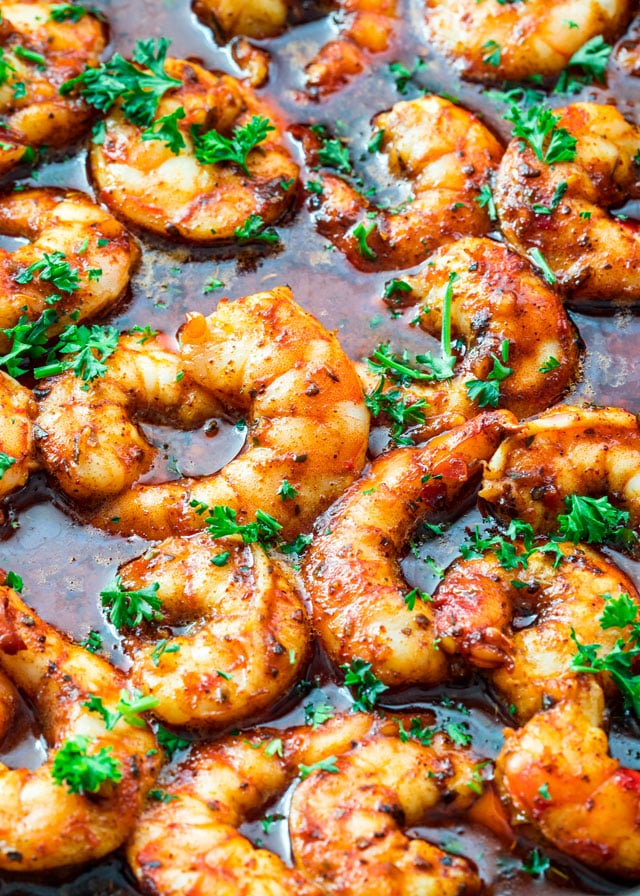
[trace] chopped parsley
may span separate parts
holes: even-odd
[[[231,162],[239,166],[247,176],[252,176],[247,166],[247,157],[252,150],[266,139],[268,133],[276,129],[269,119],[263,116],[253,116],[246,125],[234,127],[230,138],[225,137],[213,129],[201,134],[192,129],[192,134],[194,141],[194,150],[196,159],[203,164],[219,164],[223,162]]]

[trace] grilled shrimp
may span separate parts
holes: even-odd
[[[440,734],[428,748],[415,741],[402,742],[399,738],[375,735],[336,759],[332,768],[314,771],[294,791],[289,821],[295,867],[307,875],[327,893],[337,896],[373,896],[379,894],[430,893],[439,896],[456,896],[463,892],[469,896],[480,892],[482,884],[474,868],[466,859],[448,854],[421,839],[410,839],[401,829],[423,823],[428,813],[441,803],[460,811],[469,807],[476,797],[468,785],[472,782],[473,762],[469,753],[453,747]]]
[[[322,47],[311,62],[305,66],[305,79],[308,90],[316,97],[329,95],[365,68],[371,55],[387,49],[393,36],[396,7],[396,0],[335,0],[330,4],[318,3],[305,6],[301,16],[300,5],[292,0],[250,0],[243,2],[236,0],[196,0],[195,7],[197,13],[224,39],[239,36],[260,39],[278,36],[288,26],[311,16],[325,14],[328,6],[336,11],[337,37]]]
[[[45,467],[68,496],[79,501],[95,502],[116,495],[133,484],[151,465],[155,452],[135,422],[136,417],[152,421],[172,422],[184,429],[195,428],[220,410],[214,397],[185,374],[179,355],[164,349],[158,338],[149,339],[121,335],[116,350],[106,360],[106,374],[87,383],[70,371],[43,382],[37,420],[39,452]]]
[[[31,472],[39,467],[39,463],[35,454],[34,432],[33,428],[37,410],[35,399],[31,391],[3,372],[0,372],[0,457],[3,470],[0,476],[0,498],[4,498],[8,494],[26,483]]]
[[[181,146],[170,147],[164,139],[145,139],[142,128],[128,121],[117,103],[109,112],[105,121],[106,135],[103,143],[94,142],[90,154],[91,168],[101,199],[118,214],[133,224],[158,234],[199,243],[212,243],[242,238],[248,222],[271,226],[293,205],[297,192],[298,168],[285,146],[276,111],[256,96],[249,86],[228,75],[211,72],[192,62],[168,58],[165,64],[166,75],[176,79],[176,85],[160,101],[151,130],[162,117],[183,114],[176,120]],[[268,129],[246,156],[242,167],[238,161],[205,162],[199,147],[209,133],[216,133],[228,140],[240,129],[248,127],[257,118],[268,119]]]
[[[83,100],[60,96],[59,88],[63,82],[76,76],[88,66],[96,66],[106,43],[106,28],[100,18],[88,10],[78,20],[54,18],[52,14],[60,4],[30,0],[11,0],[2,3],[2,21],[0,25],[0,45],[5,72],[0,83],[0,114],[4,126],[0,146],[0,174],[4,174],[22,160],[28,161],[36,147],[63,147],[71,144],[83,134],[91,122],[92,113]]]
[[[636,416],[618,408],[583,408],[560,405],[523,424],[502,443],[486,467],[479,499],[499,518],[519,518],[532,525],[536,532],[554,532],[558,526],[557,516],[566,512],[566,499],[572,495],[600,498],[605,495],[614,505],[629,513],[629,526],[637,531],[640,527],[640,433]]]
[[[525,81],[533,75],[546,77],[559,74],[568,64],[572,56],[592,38],[601,36],[609,42],[619,33],[630,16],[633,5],[629,0],[562,0],[550,3],[545,0],[528,0],[521,2],[498,0],[426,0],[426,13],[429,36],[436,45],[456,61],[464,76],[473,80],[492,81]]]
[[[506,742],[497,760],[496,776],[502,796],[511,806],[513,822],[531,824],[559,849],[599,871],[636,880],[640,878],[640,836],[637,820],[640,814],[640,772],[623,766],[609,755],[607,737],[602,729],[604,705],[602,691],[594,681],[583,680],[579,693],[536,715],[522,729],[505,731]]]
[[[125,683],[124,677],[104,660],[76,646],[38,616],[8,587],[0,588],[0,666],[35,705],[50,750],[45,764],[34,770],[0,765],[0,868],[12,871],[35,871],[96,860],[120,846],[127,837],[140,810],[145,793],[152,784],[159,764],[154,736],[140,717],[137,728],[122,719],[109,731],[101,713],[89,708],[93,696],[107,710],[114,712]],[[82,777],[82,767],[91,767],[84,756],[99,757],[95,763],[109,768],[108,776]]]
[[[502,230],[510,245],[523,254],[538,250],[561,287],[573,303],[606,308],[617,302],[637,302],[640,298],[640,237],[636,224],[614,216],[608,211],[640,195],[638,154],[640,150],[640,128],[627,122],[613,105],[578,103],[557,111],[559,119],[554,133],[565,132],[576,140],[574,160],[548,164],[540,160],[531,147],[518,138],[509,144],[499,168],[495,191],[495,201]]]
[[[283,896],[293,893],[303,896],[320,896],[323,891],[307,880],[304,875],[287,867],[279,857],[264,849],[257,849],[236,829],[244,821],[258,817],[273,800],[282,794],[298,772],[298,763],[310,765],[343,752],[367,735],[376,726],[375,717],[357,714],[335,717],[315,732],[306,727],[282,730],[263,728],[228,737],[218,742],[194,746],[184,762],[165,771],[160,781],[165,801],[148,801],[127,848],[128,861],[143,892],[159,896]]]
[[[397,558],[419,522],[449,508],[453,503],[468,495],[481,472],[483,459],[488,459],[516,419],[508,411],[487,412],[421,448],[401,448],[375,459],[369,471],[342,496],[318,524],[318,531],[303,564],[304,581],[312,603],[313,625],[334,663],[349,663],[356,657],[372,664],[372,673],[390,687],[415,683],[435,685],[447,677],[447,659],[435,642],[432,608],[429,603],[417,599],[412,610],[405,600],[410,590],[403,580]]]
[[[625,574],[600,554],[584,546],[560,543],[556,549],[561,553],[558,563],[552,554],[536,552],[522,561],[526,565],[505,569],[493,552],[479,559],[461,560],[449,568],[434,594],[435,630],[442,650],[449,654],[462,655],[474,665],[489,672],[492,682],[517,722],[524,722],[554,698],[568,697],[572,687],[579,687],[580,678],[570,667],[577,650],[571,632],[583,643],[600,645],[606,654],[623,634],[619,627],[602,628],[599,621],[608,598],[627,593],[634,602],[639,603],[637,590]],[[607,673],[600,673],[600,684],[610,692],[615,689]],[[516,543],[519,555],[524,558],[523,544]]]
[[[414,100],[397,102],[389,111],[378,114],[373,120],[373,127],[382,133],[380,150],[386,153],[391,174],[411,187],[412,195],[403,210],[394,212],[377,208],[340,177],[329,174],[321,174],[322,194],[313,197],[317,229],[342,251],[354,266],[363,270],[383,270],[410,267],[425,259],[440,246],[464,236],[488,234],[492,228],[488,211],[478,203],[481,188],[488,184],[491,173],[496,170],[502,153],[501,145],[473,114],[438,96],[428,95]]]
[[[456,364],[452,378],[441,382],[398,384],[391,381],[383,385],[383,392],[398,389],[409,405],[422,399],[429,403],[422,414],[427,419],[413,429],[423,438],[462,423],[479,413],[477,402],[471,400],[466,384],[471,381],[486,381],[494,366],[495,358],[502,359],[507,344],[507,365],[513,372],[500,383],[499,405],[508,409],[520,418],[542,411],[561,398],[577,375],[579,362],[578,337],[559,297],[534,275],[528,263],[499,244],[484,238],[466,238],[436,251],[417,275],[402,278],[410,290],[402,293],[403,303],[420,304],[419,325],[432,336],[440,336],[445,295],[451,291],[451,338],[464,343],[464,354]],[[358,371],[368,393],[380,388],[380,377],[362,364]]]
[[[227,506],[236,511],[240,524],[253,519],[258,508],[272,515],[282,524],[282,537],[289,540],[310,527],[314,519],[358,476],[364,463],[370,421],[356,372],[334,335],[327,332],[317,320],[297,306],[286,286],[231,302],[222,301],[213,315],[190,314],[180,334],[182,361],[185,372],[223,403],[242,414],[250,431],[247,450],[214,475],[155,485],[135,486],[102,510],[94,522],[111,530],[158,538],[204,529],[202,506]],[[295,494],[287,501],[281,497],[285,479]]]
[[[276,702],[294,685],[310,655],[310,630],[304,604],[290,572],[257,545],[244,545],[235,538],[214,541],[202,532],[191,538],[170,538],[121,569],[122,587],[133,591],[159,583],[156,595],[162,603],[162,628],[150,639],[147,632],[133,634],[126,640],[132,661],[129,677],[135,687],[159,700],[153,712],[171,725],[227,725],[259,714]],[[173,636],[165,627],[189,625],[187,632]]]
[[[55,333],[70,323],[97,316],[111,307],[124,293],[139,256],[138,246],[122,225],[84,194],[79,192],[46,188],[7,193],[0,198],[0,233],[8,236],[28,238],[31,242],[11,252],[0,250],[0,287],[2,294],[0,305],[0,328],[11,328],[26,313],[29,319],[35,319],[47,308],[55,308],[57,320],[48,332]],[[67,276],[63,279],[56,277],[56,264],[67,265]]]

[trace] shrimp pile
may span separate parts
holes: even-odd
[[[549,3],[544,0],[528,0],[521,2],[498,0],[426,0],[426,14],[429,37],[444,52],[451,57],[467,78],[484,81],[525,81],[533,75],[545,77],[559,74],[568,64],[572,56],[594,37],[601,36],[609,42],[616,37],[628,20],[634,5],[630,0],[565,0]]]
[[[55,308],[56,321],[49,329],[50,333],[59,332],[65,325],[94,317],[110,309],[124,293],[139,256],[137,244],[118,221],[97,205],[86,195],[77,191],[46,188],[7,193],[0,197],[0,233],[6,236],[28,238],[30,243],[11,252],[0,250],[0,285],[2,292],[0,303],[0,329],[12,328],[24,314],[31,320],[35,319],[47,308]],[[66,269],[66,278],[56,278],[56,263]]]
[[[93,523],[109,530],[155,538],[198,531],[205,526],[202,507],[228,506],[237,512],[238,523],[252,521],[258,509],[274,516],[282,526],[281,537],[291,539],[309,528],[317,516],[357,477],[363,467],[369,431],[369,417],[356,371],[334,336],[294,302],[290,290],[282,286],[269,292],[259,293],[232,302],[222,301],[207,319],[198,313],[190,314],[180,333],[181,365],[188,376],[222,405],[244,417],[249,433],[245,451],[214,475],[153,485],[136,485],[100,511]],[[281,492],[285,479],[296,494],[284,501]]]
[[[370,893],[399,883],[436,887],[444,895],[479,892],[479,880],[471,864],[424,842],[407,838],[400,828],[421,823],[432,809],[447,802],[456,812],[468,808],[476,797],[467,785],[473,775],[473,760],[468,751],[453,747],[445,736],[437,735],[430,747],[398,739],[398,723],[362,714],[336,716],[314,731],[305,725],[287,729],[259,728],[192,748],[186,759],[163,774],[160,783],[170,803],[148,802],[126,850],[130,865],[144,893],[176,896],[185,892],[196,894],[275,894]],[[259,817],[306,766],[305,779],[294,791],[291,827],[295,868],[290,870],[275,854],[255,847],[236,830],[243,821]]]
[[[164,349],[158,337],[139,339],[132,335],[120,337],[117,348],[106,361],[106,374],[87,383],[70,371],[42,382],[37,420],[39,453],[45,468],[54,478],[58,486],[72,499],[91,503],[110,498],[128,488],[151,466],[155,452],[137,424],[135,417],[151,421],[171,422],[185,429],[197,427],[219,412],[219,405],[213,396],[184,373],[179,355]]]
[[[468,496],[481,473],[483,460],[488,460],[504,435],[516,421],[508,411],[487,412],[420,448],[401,448],[377,458],[361,479],[350,488],[318,523],[317,533],[303,563],[304,580],[312,605],[313,626],[334,663],[349,663],[355,656],[371,664],[374,675],[390,687],[419,683],[429,686],[446,681],[448,669],[445,654],[437,647],[431,604],[418,599],[411,610],[405,599],[411,590],[403,579],[397,559],[420,520],[432,518]]]
[[[3,471],[0,476],[0,499],[26,484],[31,472],[40,467],[36,455],[34,433],[34,423],[37,413],[36,401],[32,392],[4,372],[0,372],[0,455]]]
[[[435,630],[442,650],[448,654],[462,656],[475,666],[488,671],[491,681],[516,721],[522,723],[555,699],[569,698],[580,686],[580,676],[570,668],[576,649],[571,632],[583,643],[598,643],[605,653],[611,651],[623,632],[616,626],[602,630],[599,620],[607,600],[625,594],[638,604],[640,598],[631,580],[609,560],[589,547],[560,543],[560,561],[548,553],[536,552],[515,569],[505,569],[492,552],[479,559],[460,560],[450,567],[434,594]],[[608,673],[599,673],[599,683],[609,694],[616,691]],[[517,624],[532,616],[535,620],[524,627]],[[517,544],[522,557],[522,544]]]
[[[256,237],[256,232],[277,222],[292,206],[296,199],[299,170],[285,145],[277,111],[254,93],[250,87],[229,75],[211,72],[190,61],[169,59],[164,64],[165,74],[176,82],[160,101],[150,128],[144,129],[128,120],[118,104],[114,105],[105,118],[106,135],[103,142],[94,141],[90,153],[90,163],[100,199],[131,224],[160,235],[204,244]],[[237,138],[238,132],[251,133],[257,119],[268,122],[244,159],[213,161],[219,157],[208,143]],[[176,116],[177,140],[149,139],[149,134],[170,116]]]
[[[445,295],[451,290],[451,338],[464,344],[464,351],[454,368],[452,378],[439,382],[400,384],[388,381],[383,391],[398,390],[410,405],[425,399],[428,405],[423,412],[425,420],[411,429],[423,438],[460,424],[479,413],[478,403],[471,399],[466,384],[470,381],[485,381],[493,368],[495,357],[501,358],[506,343],[508,350],[508,365],[513,372],[500,384],[499,404],[521,418],[540,412],[560,399],[577,376],[579,364],[579,344],[577,334],[558,296],[535,275],[527,262],[497,243],[484,238],[467,238],[438,249],[417,275],[402,278],[409,290],[403,294],[403,304],[420,304],[418,325],[432,336],[440,337]],[[380,377],[362,364],[360,375],[367,392],[371,393],[380,387]]]
[[[272,706],[294,685],[310,656],[310,633],[305,606],[288,567],[267,555],[259,545],[243,545],[233,538],[214,540],[202,533],[190,538],[169,538],[142,557],[125,565],[120,571],[124,589],[135,590],[159,583],[156,595],[162,605],[162,631],[156,631],[152,640],[147,633],[134,632],[126,640],[132,663],[129,678],[136,688],[158,700],[153,713],[173,725],[229,725],[256,715]],[[190,626],[185,633],[172,636],[168,626]]]
[[[356,75],[360,74],[370,62],[370,55],[386,51],[393,37],[396,14],[396,0],[335,0],[327,5],[336,11],[337,36],[322,47],[313,59],[305,67],[305,80],[307,89],[314,98],[324,97],[331,94]],[[196,0],[195,7],[197,13],[224,39],[236,36],[263,39],[279,35],[290,24],[326,14],[327,4],[300,5],[292,0],[249,0],[243,3],[236,0]]]
[[[104,660],[70,643],[61,633],[38,617],[10,587],[0,587],[0,666],[9,677],[34,704],[50,749],[46,762],[37,769],[0,767],[0,868],[12,871],[37,871],[90,861],[102,857],[122,844],[132,828],[159,766],[155,738],[141,718],[137,728],[122,719],[109,731],[102,715],[88,707],[94,697],[112,712],[125,685],[125,677]],[[56,778],[57,761],[72,745],[86,752],[88,756],[107,758],[111,769],[111,777],[81,789]]]
[[[0,174],[4,174],[22,161],[33,160],[35,147],[66,147],[81,137],[91,122],[92,112],[85,102],[80,99],[60,96],[59,88],[66,80],[75,77],[88,66],[96,66],[107,41],[107,29],[99,17],[88,9],[78,19],[55,17],[55,9],[62,5],[38,0],[11,0],[2,3],[2,20],[0,24],[0,44],[2,63],[0,78],[0,114],[4,126],[0,146]]]
[[[331,174],[321,174],[322,193],[312,198],[317,229],[344,253],[352,265],[363,270],[384,270],[410,267],[425,259],[439,246],[468,235],[479,236],[488,234],[492,229],[489,213],[478,201],[482,187],[488,185],[491,174],[497,169],[502,153],[501,145],[475,115],[439,96],[427,95],[414,100],[397,102],[389,111],[374,116],[373,129],[383,133],[378,147],[388,158],[389,169],[393,177],[408,184],[413,192],[400,211],[391,211],[375,207],[342,178]]]
[[[486,467],[479,499],[500,519],[519,518],[530,524],[536,532],[554,532],[558,525],[557,517],[566,511],[566,498],[575,495],[597,498],[606,496],[612,504],[629,514],[628,525],[637,532],[640,527],[640,433],[637,419],[633,414],[618,408],[581,408],[560,405],[519,426],[516,431],[504,440]]]
[[[553,844],[568,854],[599,871],[636,880],[640,875],[640,834],[637,826],[640,813],[640,772],[623,766],[609,755],[606,733],[602,730],[604,707],[602,691],[594,681],[583,681],[579,693],[536,715],[521,730],[505,730],[506,742],[497,760],[496,777],[503,797],[511,806],[513,823],[530,823]]]
[[[575,304],[609,308],[615,303],[636,303],[640,298],[640,238],[636,224],[611,214],[611,210],[640,195],[638,156],[640,149],[640,128],[627,122],[614,106],[578,103],[556,111],[555,134],[564,132],[576,141],[573,160],[549,164],[543,161],[525,141],[517,138],[510,143],[500,165],[495,188],[495,200],[501,228],[509,244],[524,255],[538,250],[560,286]]]

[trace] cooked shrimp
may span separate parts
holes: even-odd
[[[60,96],[59,88],[63,82],[76,76],[88,66],[96,66],[107,39],[107,29],[101,19],[89,10],[76,21],[55,19],[52,13],[58,4],[33,0],[10,0],[2,3],[2,21],[0,25],[0,45],[3,64],[0,80],[0,113],[4,127],[0,152],[0,174],[4,174],[22,160],[28,160],[35,147],[63,147],[71,144],[81,136],[90,124],[92,113],[83,100]]]
[[[128,836],[159,765],[154,736],[140,717],[138,728],[122,719],[109,731],[101,714],[88,708],[92,696],[101,701],[104,708],[113,712],[120,699],[125,677],[104,660],[72,644],[54,628],[42,620],[9,587],[0,588],[0,665],[34,704],[50,749],[47,761],[37,769],[0,767],[0,868],[12,871],[34,871],[81,863],[100,858],[118,847]],[[85,745],[88,755],[110,757],[111,776],[75,788],[69,778],[69,759],[64,780],[55,775],[68,744]]]
[[[492,81],[524,81],[534,75],[546,77],[559,74],[568,64],[572,56],[588,41],[599,35],[610,42],[621,30],[630,16],[634,4],[628,0],[561,0],[550,4],[544,0],[527,0],[523,3],[501,0],[426,0],[426,13],[429,36],[437,46],[454,59],[465,77],[475,80]]]
[[[378,114],[373,120],[373,127],[382,133],[380,149],[387,154],[391,175],[410,184],[412,195],[402,211],[391,212],[374,206],[339,176],[321,174],[322,194],[312,198],[313,205],[317,207],[316,224],[318,230],[340,249],[354,266],[363,270],[382,270],[410,267],[425,259],[439,246],[468,235],[480,236],[489,233],[492,227],[488,211],[478,203],[481,188],[489,183],[491,173],[496,170],[502,153],[501,145],[473,114],[438,96],[430,95],[397,103],[389,111]]]
[[[133,484],[152,464],[154,450],[135,422],[135,417],[151,421],[171,422],[185,429],[195,428],[219,412],[219,405],[208,391],[197,384],[185,373],[179,355],[164,349],[158,338],[121,336],[115,351],[106,361],[107,374],[88,383],[69,371],[44,382],[37,420],[39,452],[45,466],[65,493],[75,500],[94,502],[116,495]]]
[[[163,139],[144,139],[141,128],[127,120],[119,106],[115,105],[106,117],[106,136],[103,143],[94,142],[90,154],[91,168],[101,199],[130,223],[159,234],[200,243],[213,243],[241,238],[244,225],[259,218],[263,226],[275,224],[295,202],[299,170],[286,147],[275,109],[256,96],[250,87],[228,75],[211,72],[192,62],[168,58],[165,65],[166,73],[180,83],[160,100],[154,120],[182,112],[184,117],[176,121],[183,148],[170,148]],[[227,140],[257,117],[268,119],[269,129],[247,154],[245,171],[235,162],[204,163],[198,160],[196,145],[207,134],[217,132]]]
[[[259,545],[243,545],[233,538],[215,541],[203,533],[192,538],[170,538],[121,569],[122,587],[132,591],[159,583],[156,596],[162,601],[162,628],[151,641],[147,634],[134,633],[126,640],[133,664],[128,676],[136,688],[158,699],[153,713],[172,724],[225,726],[259,714],[285,695],[297,680],[310,656],[310,629],[302,597],[287,567],[268,556]],[[164,627],[190,625],[185,633],[173,636]]]
[[[509,412],[488,412],[419,448],[400,448],[376,459],[367,473],[344,494],[319,523],[316,536],[303,563],[304,581],[312,603],[313,624],[333,662],[350,663],[355,656],[372,664],[372,673],[390,687],[416,683],[434,685],[446,679],[448,669],[445,654],[436,647],[431,604],[417,598],[411,610],[404,599],[412,591],[403,580],[397,558],[418,523],[446,510],[470,492],[481,472],[483,460],[487,460],[516,420]]]
[[[35,454],[34,432],[33,427],[37,412],[36,402],[32,392],[4,372],[0,372],[0,457],[3,470],[0,476],[0,499],[16,489],[25,485],[31,472],[39,467]]]
[[[97,316],[111,307],[124,293],[139,256],[138,246],[122,225],[84,194],[77,191],[43,188],[8,193],[0,197],[0,233],[7,236],[28,238],[31,242],[11,252],[0,250],[0,286],[2,293],[0,304],[0,328],[11,328],[25,314],[34,320],[47,308],[55,308],[58,322],[49,329],[51,333],[61,330],[65,325]],[[56,281],[55,268],[56,260],[68,269],[61,288]],[[38,269],[48,258],[52,263]]]
[[[423,411],[425,421],[412,429],[423,438],[462,423],[479,413],[477,402],[471,400],[466,384],[470,381],[486,380],[494,366],[495,357],[501,360],[506,340],[508,348],[507,366],[513,371],[500,385],[499,404],[522,418],[541,411],[561,398],[577,375],[579,362],[578,337],[559,297],[534,275],[529,264],[497,243],[484,238],[467,238],[437,250],[417,275],[402,278],[411,291],[403,293],[403,303],[420,303],[419,325],[432,336],[440,336],[445,293],[451,289],[451,338],[465,345],[463,356],[455,365],[453,378],[441,382],[398,384],[388,380],[382,391],[397,390],[410,405],[422,399],[429,404]],[[359,371],[365,390],[371,393],[380,387],[380,377],[363,364]]]
[[[335,0],[331,3],[300,4],[294,0],[210,0],[195,0],[194,9],[223,39],[239,36],[260,39],[278,36],[288,25],[326,14],[327,8],[336,10],[337,37],[322,47],[311,62],[305,66],[305,80],[308,89],[315,98],[331,94],[367,66],[371,54],[386,51],[393,36],[396,13],[396,0]]]
[[[496,182],[495,197],[501,228],[509,243],[522,254],[539,251],[559,284],[573,302],[608,307],[617,302],[637,302],[640,298],[640,236],[636,224],[613,216],[608,210],[640,195],[638,156],[640,149],[640,128],[627,122],[613,105],[578,103],[557,111],[559,119],[555,130],[563,129],[577,141],[574,160],[549,164],[540,161],[532,149],[519,138],[511,142],[502,160]]]
[[[640,433],[636,416],[618,408],[583,408],[560,405],[523,424],[502,443],[486,467],[479,497],[491,512],[502,518],[519,518],[533,526],[536,532],[553,532],[558,528],[557,516],[567,511],[565,498],[575,495],[597,498],[605,496],[616,506],[629,513],[629,526],[637,531],[640,527]]]
[[[562,543],[557,546],[563,555],[557,566],[553,555],[536,552],[515,569],[502,567],[493,552],[479,559],[461,560],[451,566],[434,594],[435,630],[442,650],[449,654],[462,655],[477,667],[489,670],[492,682],[517,721],[523,722],[555,698],[568,696],[572,686],[578,687],[580,678],[570,667],[576,651],[572,630],[581,643],[598,643],[605,652],[611,651],[623,633],[616,627],[603,630],[599,621],[608,596],[615,597],[625,593],[639,603],[637,589],[625,574],[600,554],[584,546]],[[608,674],[602,673],[599,681],[608,691],[615,690]],[[519,555],[523,555],[523,544],[516,543]]]
[[[243,821],[259,816],[274,799],[281,795],[298,772],[298,763],[309,765],[345,751],[362,738],[375,726],[374,717],[358,714],[335,717],[315,732],[306,727],[282,730],[265,728],[257,729],[213,743],[195,746],[183,762],[165,772],[160,784],[170,802],[148,802],[127,848],[128,860],[142,891],[156,896],[243,896],[319,896],[323,891],[307,880],[304,875],[287,867],[279,857],[265,849],[257,849],[236,830]]]
[[[16,688],[11,680],[4,672],[0,672],[0,743],[11,732],[13,725],[19,702],[19,695]]]
[[[464,811],[476,799],[468,784],[472,781],[473,761],[469,753],[453,747],[439,734],[429,748],[415,741],[402,742],[399,738],[376,735],[336,759],[332,769],[315,771],[296,788],[293,797],[289,821],[295,867],[310,877],[325,892],[337,896],[373,896],[379,894],[427,893],[448,896],[479,893],[482,885],[474,867],[464,858],[450,855],[423,840],[409,838],[402,829],[423,823],[430,811],[440,804]]]
[[[637,880],[640,876],[640,835],[638,824],[640,813],[640,772],[623,766],[609,755],[606,733],[602,730],[604,706],[602,691],[594,681],[583,680],[579,693],[558,703],[550,710],[536,714],[521,730],[505,730],[506,742],[497,760],[497,781],[503,797],[511,806],[513,822],[532,824],[559,849],[604,873]]]
[[[218,305],[216,312],[206,318],[197,313],[190,314],[180,334],[182,359],[185,371],[224,404],[239,412],[247,422],[250,442],[244,452],[214,475],[154,485],[135,486],[101,511],[93,522],[112,531],[155,537],[190,533],[205,527],[202,505],[211,507],[224,505],[236,510],[240,524],[253,519],[258,508],[272,515],[282,524],[282,537],[289,540],[310,527],[314,519],[358,476],[364,463],[370,421],[356,371],[333,335],[294,302],[289,288],[282,287]],[[296,494],[283,501],[282,487],[285,480]]]

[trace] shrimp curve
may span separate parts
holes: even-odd
[[[302,563],[305,585],[311,601],[313,625],[333,663],[349,663],[356,657],[372,664],[372,673],[389,687],[413,683],[432,685],[445,681],[448,670],[446,656],[436,645],[431,605],[418,599],[411,610],[405,599],[410,590],[404,582],[397,559],[416,524],[445,510],[471,492],[484,464],[516,420],[508,411],[487,412],[420,448],[399,448],[377,458],[365,473],[318,522],[316,535]]]
[[[223,404],[241,413],[247,423],[250,439],[245,451],[214,475],[155,485],[137,485],[100,511],[93,523],[113,531],[158,538],[198,531],[206,525],[200,508],[224,505],[236,511],[239,523],[252,519],[258,508],[275,517],[282,526],[282,537],[289,540],[310,527],[314,519],[358,476],[364,464],[370,420],[357,374],[335,336],[295,303],[289,288],[279,287],[269,292],[260,293],[231,302],[222,301],[208,318],[192,312],[180,333],[182,365],[186,373]],[[297,494],[290,500],[283,500],[280,492],[285,479]]]

